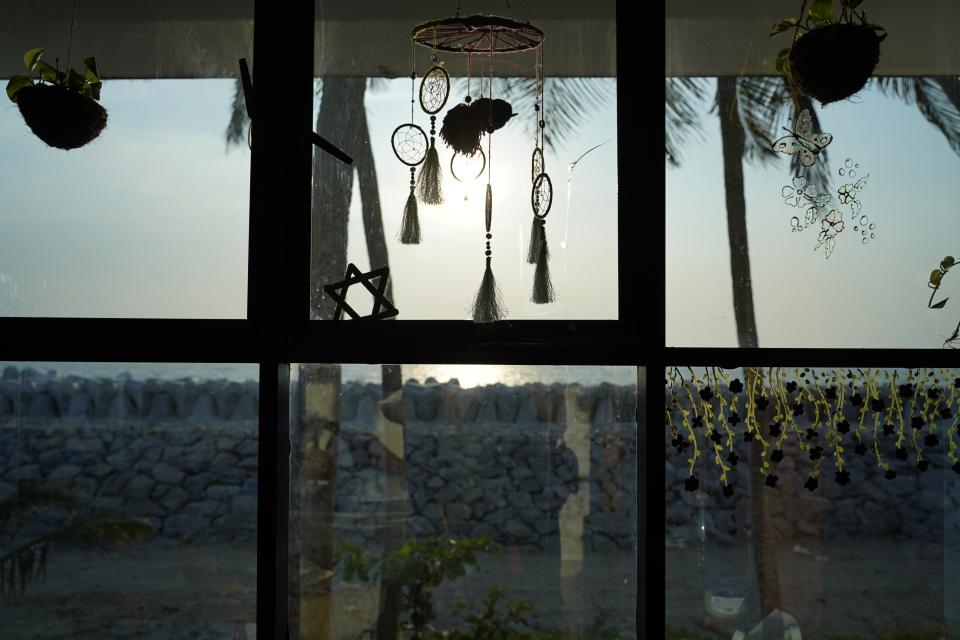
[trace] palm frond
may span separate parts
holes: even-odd
[[[740,77],[737,82],[737,109],[745,135],[744,144],[744,160],[762,166],[779,159],[780,155],[772,149],[773,140],[780,137],[778,133],[785,114],[784,107],[788,102],[782,77]]]
[[[547,78],[543,84],[544,102],[541,112],[545,121],[544,142],[547,148],[554,150],[588,122],[591,113],[616,100],[617,82],[612,78],[593,78],[571,77],[567,78]],[[495,81],[494,95],[511,103],[514,113],[533,113],[536,99],[536,81],[532,78],[506,78]],[[524,118],[529,123],[527,132],[532,139],[536,130],[538,118]]]
[[[83,518],[75,519],[62,528],[27,542],[0,557],[0,596],[7,597],[18,592],[23,593],[31,583],[45,576],[51,542],[59,541],[88,546],[105,547],[107,542],[122,542],[147,539],[156,529],[146,521],[121,515],[103,514],[94,514]]]
[[[241,81],[238,77],[235,81],[233,102],[232,103],[230,119],[225,132],[225,137],[228,149],[230,146],[242,144],[246,139],[246,129],[249,122],[246,109],[243,90],[243,86]]]
[[[682,146],[692,137],[702,139],[701,120],[706,98],[707,82],[705,78],[690,78],[668,77],[665,81],[665,151],[667,160],[671,166],[679,166]]]
[[[899,98],[908,104],[915,105],[925,118],[943,134],[952,150],[960,155],[960,90],[955,77],[876,78],[876,85],[884,94]]]
[[[52,508],[66,510],[73,510],[80,506],[80,497],[75,491],[63,485],[47,481],[21,481],[12,493],[0,503],[0,522],[6,522],[18,519],[32,511],[44,508]]]

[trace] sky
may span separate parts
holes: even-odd
[[[6,185],[0,215],[0,316],[243,318],[246,312],[249,152],[244,145],[227,150],[223,137],[233,96],[233,80],[107,80],[101,102],[110,114],[107,128],[94,143],[70,152],[48,148],[32,135],[12,102],[0,110],[0,182]],[[533,142],[523,113],[494,136],[492,156],[494,270],[511,318],[616,318],[617,176],[615,103],[599,111],[590,112],[573,136],[545,160],[556,191],[547,226],[557,303],[540,306],[528,302],[534,267],[524,262],[530,229],[529,160]],[[387,81],[366,97],[395,297],[401,319],[468,319],[467,309],[484,273],[483,199],[486,179],[463,185],[449,177],[449,150],[441,146],[447,202],[437,207],[420,206],[424,244],[402,247],[397,239],[410,173],[393,155],[389,142],[393,128],[409,119],[409,80]],[[358,194],[355,190],[349,225],[349,260],[368,269]],[[577,165],[569,184],[567,166],[590,147],[607,141]],[[417,123],[428,130],[428,119],[418,112]]]
[[[832,208],[837,206],[837,188],[851,181],[837,174],[848,157],[859,163],[870,179],[858,197],[877,237],[864,246],[848,218],[830,259],[815,250],[819,228],[811,227],[799,233],[791,232],[790,218],[805,211],[786,206],[780,192],[790,181],[788,156],[766,168],[744,165],[748,237],[759,343],[760,347],[940,348],[960,320],[960,278],[952,273],[945,277],[939,298],[952,297],[943,310],[927,309],[929,274],[947,254],[960,258],[960,217],[956,206],[960,195],[960,156],[953,152],[940,132],[927,122],[915,106],[881,95],[871,83],[852,100],[835,103],[819,111],[822,131],[834,134],[828,149],[832,176]],[[668,346],[737,347],[733,310],[718,116],[703,105],[703,139],[686,142],[680,168],[666,169],[666,318]],[[711,80],[709,93],[712,97],[716,82]]]

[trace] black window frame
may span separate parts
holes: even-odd
[[[258,0],[254,8],[253,82],[257,99],[256,144],[251,154],[250,175],[247,319],[242,320],[114,319],[0,317],[0,353],[4,360],[102,362],[247,362],[259,364],[259,470],[257,548],[257,638],[287,638],[287,547],[290,363],[399,363],[626,365],[638,366],[638,383],[643,384],[647,367],[662,368],[670,349],[664,352],[663,263],[663,220],[657,215],[640,217],[618,192],[618,320],[506,321],[484,326],[467,321],[395,320],[371,324],[309,320],[312,153],[315,11],[314,2],[284,3]],[[663,624],[657,605],[659,588],[647,589],[646,576],[662,580],[662,557],[656,526],[651,537],[645,536],[646,513],[662,514],[662,456],[650,454],[662,450],[662,433],[644,447],[645,431],[640,428],[638,450],[649,452],[638,460],[637,551],[637,637],[654,637]],[[625,113],[630,97],[621,89],[617,93],[619,173],[638,162],[628,151],[636,126]],[[638,424],[654,424],[658,409],[649,386],[637,403]],[[621,22],[617,19],[617,70],[625,67]],[[624,5],[617,2],[618,18]]]

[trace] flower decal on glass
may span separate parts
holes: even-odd
[[[838,237],[845,228],[844,216],[849,213],[847,219],[855,232],[860,236],[862,244],[867,244],[876,237],[876,226],[862,210],[863,205],[859,198],[867,183],[869,175],[858,176],[860,172],[860,164],[851,158],[847,158],[843,166],[838,172],[839,176],[849,181],[836,188],[838,207],[825,212],[827,207],[832,201],[831,193],[821,193],[822,189],[811,183],[806,175],[799,175],[792,179],[792,185],[782,186],[781,195],[786,205],[793,207],[807,206],[803,216],[795,215],[790,218],[791,231],[800,232],[814,225],[819,226],[819,233],[814,251],[823,248],[825,258],[829,258],[835,249]]]

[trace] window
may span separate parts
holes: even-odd
[[[558,146],[545,145],[556,196],[547,232],[558,299],[552,306],[527,303],[534,267],[521,259],[532,228],[527,174],[533,136],[529,98],[517,99],[525,110],[496,147],[494,268],[508,307],[507,321],[474,325],[465,309],[483,275],[483,225],[475,211],[421,212],[426,247],[399,246],[394,240],[404,203],[397,200],[407,177],[382,146],[392,110],[402,116],[412,25],[438,16],[384,2],[360,11],[345,3],[78,3],[71,56],[95,54],[103,72],[108,129],[90,146],[64,153],[45,148],[21,121],[18,108],[5,110],[0,176],[16,208],[3,208],[9,226],[0,266],[0,353],[8,360],[0,382],[1,499],[32,490],[21,483],[31,475],[77,482],[87,510],[114,509],[149,524],[151,534],[110,548],[107,562],[65,544],[51,544],[46,576],[27,588],[26,597],[3,601],[4,612],[26,636],[47,623],[50,633],[99,638],[105,628],[121,635],[332,638],[331,632],[369,626],[373,601],[378,612],[392,605],[383,580],[345,579],[346,564],[361,565],[380,550],[368,545],[364,517],[408,528],[402,545],[458,542],[458,550],[492,541],[448,566],[471,571],[433,589],[437,624],[463,629],[472,624],[456,603],[486,607],[483,597],[529,601],[539,610],[526,629],[633,637],[651,623],[646,615],[646,366],[650,354],[641,347],[635,263],[623,260],[643,234],[621,204],[618,185],[628,124],[620,116],[620,42],[616,3],[480,3],[469,9],[538,23],[556,44],[546,50],[546,126]],[[411,444],[430,423],[430,396],[458,376],[460,392],[443,411],[451,411],[444,443],[457,501],[439,506],[419,452],[409,449],[410,509],[401,519],[385,504],[355,509],[360,479],[394,472],[372,458],[370,428],[387,416],[383,389],[404,388],[404,402],[425,402],[429,409],[404,421]],[[380,214],[399,319],[375,322],[312,322],[327,317],[316,290],[354,261],[363,270],[381,265],[370,246],[364,251],[369,212],[361,183],[376,168]],[[72,7],[58,3],[35,14],[13,7],[0,27],[5,78],[19,72],[19,62],[28,48],[45,45],[55,64],[65,62]],[[353,155],[344,228],[319,231],[313,226],[340,203],[316,193],[330,176],[311,130]],[[334,79],[360,81],[369,138],[317,126]],[[517,451],[463,475],[453,459],[468,431],[533,448],[534,434],[546,434],[524,462]],[[342,486],[311,484],[327,460],[310,436],[339,428],[337,459]],[[590,87],[582,124],[560,137],[562,92]],[[527,90],[533,60],[495,68],[494,91]],[[37,513],[36,530],[3,520],[22,535],[55,530],[71,513]],[[330,275],[314,270],[324,242],[343,244]],[[503,488],[466,503],[467,481],[482,479]],[[403,378],[384,383],[383,368],[359,363],[431,363],[402,365]],[[450,189],[451,204],[482,205],[484,194]],[[239,58],[246,58],[252,69],[252,89],[237,83]],[[331,603],[358,608],[356,618],[329,617]],[[464,71],[448,60],[456,94],[463,99]],[[491,588],[528,576],[518,591],[491,596]],[[66,185],[78,192],[72,218],[63,206]],[[537,484],[553,488],[553,501],[533,502]],[[95,472],[123,478],[106,494]],[[502,408],[480,402],[478,394],[503,394]],[[79,588],[75,576],[88,572],[103,581]],[[340,553],[336,570],[309,563]],[[571,430],[570,410],[584,413],[562,443],[556,431]],[[338,537],[354,546],[311,549]],[[320,515],[305,517],[303,509],[332,506]],[[329,501],[311,504],[303,495],[312,491]],[[369,163],[351,145],[368,143]],[[224,132],[240,133],[238,146],[229,146]],[[124,452],[142,451],[122,469]],[[569,605],[560,615],[550,593]],[[45,170],[55,184],[36,185]],[[311,413],[315,407],[337,407],[328,414]]]
[[[648,635],[679,640],[766,635],[851,638],[938,637],[958,628],[950,599],[957,588],[950,571],[955,532],[950,512],[957,481],[953,447],[958,372],[951,351],[959,318],[944,299],[952,284],[952,175],[957,171],[957,67],[950,32],[959,16],[948,2],[930,4],[937,21],[921,28],[915,16],[890,6],[865,6],[869,23],[882,25],[892,36],[880,42],[881,59],[864,86],[847,99],[822,101],[796,89],[801,60],[790,80],[776,70],[781,48],[790,50],[794,29],[768,37],[777,21],[798,17],[799,6],[719,7],[707,2],[666,3],[664,226],[664,467],[656,469],[664,516],[664,623]],[[806,155],[789,145],[806,129],[824,134]],[[846,20],[849,3],[818,3],[832,23]],[[818,29],[803,16],[797,44]],[[903,214],[907,207],[927,214],[914,225]],[[822,67],[841,74],[843,59]]]

